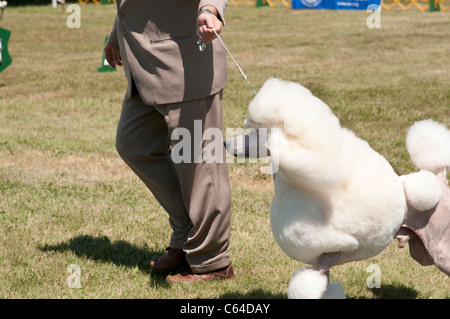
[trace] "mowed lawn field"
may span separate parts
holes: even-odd
[[[108,73],[98,73],[97,68],[101,66],[103,45],[114,19],[115,6],[81,5],[81,29],[71,29],[66,26],[67,13],[49,6],[6,7],[0,27],[12,30],[8,48],[14,63],[0,74],[0,298],[286,298],[289,279],[294,271],[304,265],[288,258],[275,242],[270,230],[270,205],[274,190],[271,176],[260,174],[261,163],[229,163],[232,192],[232,230],[231,255],[235,270],[235,278],[228,281],[186,285],[165,283],[164,278],[150,273],[149,261],[165,251],[170,233],[167,216],[151,194],[119,158],[115,149],[115,132],[126,87],[123,69]],[[230,5],[227,11],[227,25],[223,32],[223,39],[255,88],[260,88],[268,77],[277,77],[301,83],[329,105],[344,126],[352,130],[388,159],[399,175],[416,171],[405,149],[406,129],[417,120],[432,118],[450,126],[450,12],[381,11],[381,29],[369,29],[366,24],[369,11],[299,11],[281,7],[267,8],[235,7]],[[350,299],[373,298],[441,299],[449,297],[449,278],[433,266],[423,267],[410,257],[407,248],[400,250],[395,240],[386,250],[371,259],[334,267],[331,271],[331,281],[341,281]],[[242,128],[253,93],[229,58],[229,79],[223,96],[225,127]],[[368,288],[373,263],[379,267],[381,288]],[[74,288],[69,284],[73,269],[79,269],[80,288]]]

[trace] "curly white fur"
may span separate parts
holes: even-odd
[[[345,299],[346,297],[343,286],[338,282],[334,282],[328,283],[328,277],[324,274],[322,274],[308,267],[299,269],[295,272],[290,280],[288,290],[288,299]]]
[[[326,290],[328,281],[327,276],[320,273],[309,268],[302,268],[295,272],[290,280],[288,290],[288,299],[321,299]]]
[[[410,127],[407,133],[406,143],[407,149],[415,166],[422,170],[427,170],[437,174],[438,169],[445,165],[450,170],[450,132],[445,125],[436,122],[430,119],[427,120],[419,121]]]
[[[438,204],[442,194],[441,186],[439,181],[436,175],[426,170],[421,171],[404,176],[404,187],[408,203],[414,208],[419,211],[426,211],[433,208]]]
[[[279,168],[275,180],[275,195],[271,207],[271,227],[276,240],[284,252],[292,258],[313,265],[321,255],[328,252],[343,252],[340,263],[368,258],[380,252],[389,244],[404,218],[406,210],[406,201],[400,180],[384,157],[371,149],[368,143],[358,138],[350,131],[341,127],[337,118],[328,106],[299,84],[271,78],[267,80],[249,106],[249,116],[256,127],[280,128],[283,133],[278,136]]]
[[[275,195],[271,205],[271,224],[273,235],[281,248],[290,258],[316,266],[296,271],[289,283],[288,298],[345,298],[344,288],[338,283],[329,283],[325,272],[334,265],[369,258],[378,254],[390,244],[404,220],[408,209],[407,202],[417,209],[426,210],[436,205],[440,197],[436,175],[426,171],[399,177],[385,158],[372,149],[368,143],[356,137],[354,133],[340,126],[338,118],[333,114],[328,106],[299,84],[271,78],[267,80],[249,106],[249,119],[245,124],[252,128],[278,128],[277,133],[272,135],[268,147],[273,156],[277,157],[279,168],[275,176]],[[450,166],[450,132],[442,125],[429,120],[416,123],[408,132],[407,147],[412,159],[418,168],[435,172],[443,165]],[[332,262],[325,262],[323,256],[330,256]]]

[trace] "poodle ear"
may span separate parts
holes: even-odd
[[[430,172],[423,169],[422,171],[403,176],[404,182],[404,188],[407,199],[408,204],[418,211],[426,211],[436,206],[439,202],[442,195],[442,190],[437,176]]]

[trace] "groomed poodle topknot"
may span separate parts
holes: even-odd
[[[281,248],[289,257],[313,266],[298,270],[291,279],[288,291],[288,298],[345,298],[344,288],[338,283],[329,283],[328,276],[329,269],[335,265],[369,258],[378,254],[390,244],[403,224],[411,203],[418,205],[417,209],[432,209],[440,202],[442,194],[441,182],[434,174],[450,163],[450,134],[435,143],[432,158],[420,159],[427,171],[419,172],[412,176],[398,176],[385,158],[371,148],[368,143],[340,125],[339,120],[332,112],[328,106],[299,84],[278,79],[269,78],[249,105],[249,117],[245,123],[252,130],[248,133],[226,141],[227,150],[235,156],[263,156],[269,154],[276,159],[278,169],[274,172],[275,194],[271,206],[271,226],[274,237]],[[442,129],[449,134],[444,126],[439,132],[433,133],[429,128],[424,129],[431,135],[423,138],[427,141],[417,141],[419,137],[412,137],[408,145],[410,151],[421,155],[421,146],[442,133]],[[262,146],[258,139],[262,128],[269,132],[268,142]],[[432,187],[424,190],[423,181]],[[405,195],[404,184],[411,186]],[[434,129],[441,124],[429,122]],[[443,144],[449,147],[442,152]]]

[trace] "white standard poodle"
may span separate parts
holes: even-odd
[[[270,154],[274,165],[275,194],[271,206],[271,227],[274,236],[281,249],[291,258],[313,266],[296,270],[290,281],[288,291],[288,298],[345,298],[344,289],[340,283],[329,283],[328,270],[335,265],[369,258],[376,255],[386,248],[397,235],[408,214],[413,215],[417,212],[435,210],[441,201],[442,191],[450,190],[445,175],[445,167],[450,165],[450,132],[441,124],[431,121],[416,124],[411,130],[408,149],[416,165],[422,171],[405,176],[398,176],[385,158],[371,148],[367,142],[359,138],[351,131],[341,127],[338,119],[326,104],[316,97],[307,89],[296,83],[269,78],[249,105],[249,117],[245,122],[251,132],[226,141],[225,145],[228,151],[236,156],[259,157]],[[405,227],[401,239],[402,245],[415,236],[414,227]],[[450,216],[449,195],[447,205],[440,205],[446,216]],[[260,143],[261,132],[269,132],[267,143]],[[450,240],[447,234],[434,240],[442,245],[442,240]],[[435,174],[439,169],[444,178],[438,179]]]

